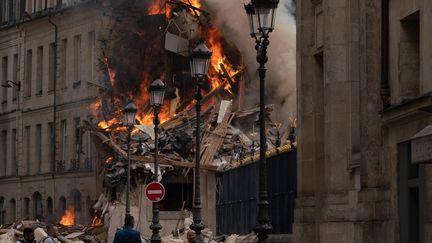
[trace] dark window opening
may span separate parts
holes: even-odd
[[[165,196],[159,205],[161,211],[181,211],[182,206],[185,201],[185,205],[184,209],[191,211],[193,206],[192,202],[193,192],[193,183],[162,183],[165,188]]]
[[[404,99],[408,99],[413,98],[419,95],[420,69],[420,28],[419,13],[418,11],[401,20],[400,42],[399,45],[399,79],[400,85],[399,89],[401,97]]]

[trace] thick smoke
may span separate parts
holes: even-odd
[[[275,30],[270,35],[270,44],[268,52],[269,60],[266,66],[268,70],[266,78],[266,103],[274,103],[281,112],[277,112],[276,120],[288,121],[289,116],[295,114],[296,90],[296,65],[295,61],[296,55],[296,36],[295,13],[295,2],[292,0],[281,0],[278,7]],[[232,0],[228,1],[214,0],[204,1],[212,15],[213,19],[215,25],[222,29],[224,36],[228,41],[232,41],[239,49],[243,55],[244,59],[244,63],[247,68],[250,82],[248,86],[251,90],[247,93],[255,95],[248,95],[248,105],[253,106],[257,105],[259,101],[259,87],[257,70],[258,64],[255,59],[256,55],[254,39],[250,38],[247,17],[243,7],[247,0]]]

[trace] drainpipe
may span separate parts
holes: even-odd
[[[383,105],[384,110],[390,107],[390,99],[391,97],[389,83],[389,0],[382,0],[381,11],[381,17],[382,15],[381,22],[381,86],[380,93]]]
[[[58,27],[51,19],[52,15],[50,14],[48,20],[50,24],[54,26],[55,34],[54,39],[55,37],[54,48],[54,62],[53,91],[54,91],[53,96],[53,134],[51,134],[53,143],[52,151],[52,159],[53,159],[51,167],[52,178],[54,181],[55,175],[54,176],[55,170],[56,157],[57,143],[57,130],[56,132],[57,124],[57,71],[58,39]]]
[[[19,118],[23,119],[22,118],[22,110],[20,106],[21,96],[23,90],[22,88],[24,84],[23,80],[18,74],[17,76],[17,80],[13,80],[13,81],[18,83],[17,91],[16,96],[17,94],[16,123],[17,138],[16,145],[16,166],[15,170],[18,177],[20,176],[19,166],[20,162],[22,164],[23,159],[22,161],[21,155],[24,154],[19,150],[23,147],[19,145],[19,141],[23,142],[23,138],[22,119],[21,122],[21,126],[20,123]],[[16,27],[19,32],[18,52],[18,58],[17,63],[18,61],[18,66],[16,71],[21,74],[21,65],[22,45],[24,45],[25,41],[23,41],[23,35],[24,31],[21,27],[19,22],[16,26]]]

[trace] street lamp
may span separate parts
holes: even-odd
[[[123,111],[124,115],[124,118],[123,122],[125,126],[127,126],[128,131],[127,144],[127,159],[128,163],[127,172],[127,185],[126,206],[126,215],[130,215],[130,186],[131,188],[130,181],[130,174],[131,160],[130,162],[131,152],[130,146],[131,138],[131,132],[135,123],[135,117],[137,112],[137,108],[133,102],[131,102],[125,107]]]
[[[204,228],[204,226],[201,221],[201,212],[200,189],[200,119],[201,103],[202,97],[201,90],[202,84],[205,80],[207,76],[209,64],[212,53],[205,44],[202,40],[196,47],[193,51],[191,55],[190,65],[191,69],[191,75],[196,81],[196,91],[195,95],[196,103],[196,131],[195,172],[194,198],[193,213],[193,224],[189,227],[196,232],[196,242],[199,243],[204,242],[201,232]]]
[[[258,214],[258,224],[254,229],[258,236],[258,242],[266,242],[269,234],[272,229],[268,214],[268,200],[267,183],[266,160],[266,149],[265,116],[265,102],[264,98],[265,92],[265,78],[266,70],[265,65],[268,61],[267,50],[269,43],[269,33],[273,31],[274,27],[276,11],[279,1],[280,0],[251,0],[251,3],[245,5],[245,9],[248,16],[251,37],[255,39],[257,54],[256,60],[260,64],[258,70],[260,81],[260,112],[259,116],[260,130],[260,150],[259,173],[259,191]]]
[[[153,121],[154,125],[155,143],[154,166],[154,175],[153,179],[156,183],[158,180],[159,167],[158,164],[158,126],[160,122],[159,117],[160,108],[163,104],[165,92],[165,85],[163,81],[158,79],[153,81],[149,89],[150,91],[150,103],[153,108],[154,113],[154,117]],[[152,224],[149,226],[152,231],[152,235],[150,239],[150,243],[161,243],[161,238],[159,232],[162,228],[159,222],[159,202],[153,202],[152,205],[153,216],[152,220]]]

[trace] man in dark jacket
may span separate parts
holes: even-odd
[[[18,240],[17,243],[36,243],[34,235],[34,229],[32,228],[24,228],[23,234],[23,238],[22,240]]]
[[[114,242],[112,243],[141,243],[141,239],[140,232],[133,230],[134,224],[134,220],[133,216],[129,215],[126,215],[123,229],[119,231],[115,234]]]

